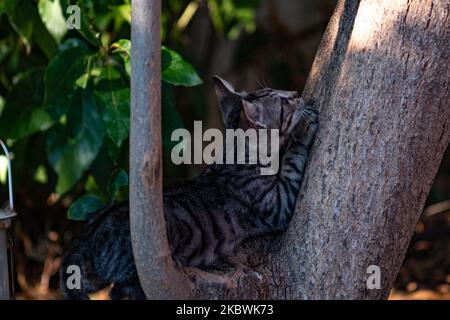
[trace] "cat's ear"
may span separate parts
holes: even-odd
[[[223,118],[224,124],[227,129],[235,129],[238,127],[239,119],[240,112],[242,103],[241,104],[242,97],[240,93],[236,91],[232,85],[225,80],[217,76],[213,76],[213,81],[218,102]]]
[[[247,121],[249,127],[256,129],[262,129],[267,127],[261,122],[261,120],[262,112],[261,107],[259,104],[255,104],[243,99],[242,102],[243,107],[245,116],[245,118]]]

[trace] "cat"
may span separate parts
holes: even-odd
[[[279,129],[280,168],[275,175],[260,175],[260,164],[209,164],[202,173],[192,180],[164,187],[163,202],[168,238],[173,258],[177,265],[207,269],[227,262],[241,243],[246,240],[286,230],[292,217],[301,184],[310,147],[318,127],[317,110],[311,105],[305,103],[296,92],[266,88],[250,93],[236,91],[231,84],[218,77],[214,77],[213,81],[225,128]],[[66,253],[61,265],[61,289],[65,299],[87,299],[89,294],[113,284],[110,294],[110,299],[146,299],[139,282],[131,248],[129,217],[129,203],[115,203],[92,214],[80,237]],[[66,283],[69,275],[65,272],[70,265],[79,265],[82,275],[80,289],[68,289]]]

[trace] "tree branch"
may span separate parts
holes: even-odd
[[[134,255],[141,284],[146,294],[149,299],[163,299],[186,298],[189,291],[185,287],[187,281],[183,274],[177,271],[172,260],[167,239],[162,201],[162,167],[161,136],[161,58],[160,19],[161,5],[160,0],[137,0],[132,2],[132,53],[131,102],[130,155],[130,212],[131,234]]]

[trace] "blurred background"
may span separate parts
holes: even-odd
[[[0,138],[6,142],[12,153],[15,201],[18,214],[13,227],[16,299],[59,299],[58,274],[61,257],[80,230],[87,213],[109,202],[126,199],[128,190],[128,142],[129,120],[130,27],[131,17],[129,0],[0,0]],[[168,183],[192,177],[202,168],[192,166],[175,166],[167,159],[172,144],[169,134],[177,127],[191,128],[194,120],[202,120],[205,127],[222,128],[210,77],[216,74],[228,80],[238,89],[250,91],[266,86],[301,91],[304,86],[318,46],[336,2],[332,0],[163,0],[162,17],[162,89],[164,168],[164,182]],[[391,295],[391,299],[450,299],[450,150],[447,150]],[[0,205],[7,204],[6,171],[6,158],[0,155]],[[68,30],[66,24],[72,13],[68,7],[75,4],[81,9],[80,29]]]

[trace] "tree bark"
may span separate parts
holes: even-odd
[[[355,19],[351,22],[354,10],[352,1],[339,4],[345,8],[335,36],[339,43],[323,41],[303,95],[315,99],[321,108],[320,127],[298,202],[297,212],[289,230],[283,249],[275,261],[284,266],[287,280],[292,289],[289,298],[337,299],[378,299],[387,297],[403,261],[409,243],[450,138],[449,50],[450,36],[449,20],[450,8],[448,1],[417,0],[373,1],[361,1]],[[374,264],[381,268],[381,290],[367,290],[367,267]],[[335,33],[332,24],[326,36]],[[349,37],[345,36],[352,24]]]
[[[160,25],[161,5],[160,0],[134,0],[132,4],[132,17],[133,21],[131,35],[132,45],[131,109],[130,148],[130,222],[133,251],[137,269],[142,286],[148,299],[171,299],[185,297],[184,292],[190,292],[182,285],[188,282],[183,277],[183,273],[177,272],[171,257],[166,232],[162,201],[162,166],[161,135],[161,52]]]
[[[213,274],[194,269],[175,270],[169,256],[161,204],[161,176],[160,141],[159,100],[136,92],[140,85],[151,83],[148,92],[159,92],[159,79],[156,72],[149,76],[148,67],[158,58],[147,50],[141,55],[136,53],[141,37],[148,37],[148,30],[136,30],[144,20],[133,20],[133,70],[146,66],[144,79],[134,72],[134,100],[132,137],[131,204],[133,241],[138,269],[145,291],[149,298],[187,297],[221,299],[379,299],[387,297],[401,265],[409,242],[445,150],[450,140],[449,45],[450,41],[449,14],[450,7],[447,0],[360,0],[340,0],[320,46],[303,95],[307,99],[313,99],[320,110],[320,128],[313,147],[293,220],[275,251],[259,255],[260,265],[250,268],[241,268],[230,274]],[[381,271],[381,288],[369,290],[366,285],[369,265],[378,265]],[[140,114],[136,109],[149,102],[151,108]],[[133,1],[133,19],[136,19],[137,4],[147,1]],[[187,289],[180,295],[180,287]],[[156,41],[151,48],[156,49]]]

